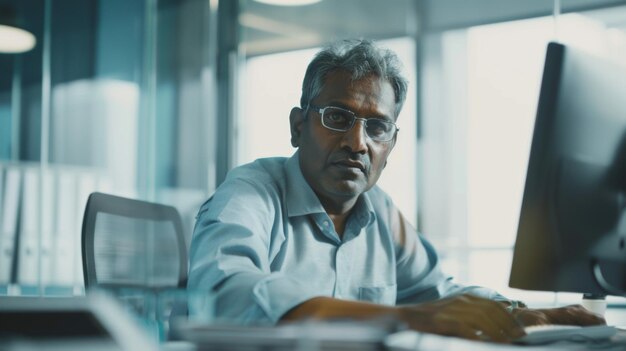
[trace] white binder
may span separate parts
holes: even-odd
[[[56,225],[55,218],[56,209],[54,205],[55,203],[55,190],[54,173],[50,170],[44,170],[42,174],[42,188],[40,194],[41,208],[43,211],[41,218],[41,252],[40,256],[39,269],[41,273],[41,283],[44,287],[50,285],[54,278],[53,264],[54,248],[54,233]]]
[[[38,283],[39,267],[38,263],[39,257],[39,241],[38,232],[40,216],[39,215],[39,174],[36,168],[24,169],[23,178],[23,185],[21,206],[19,242],[17,276],[17,283],[21,286],[36,286]]]
[[[56,227],[53,237],[53,278],[51,284],[56,286],[67,287],[73,287],[74,283],[74,272],[75,268],[74,264],[76,239],[76,226],[75,217],[76,196],[75,175],[66,170],[59,170],[57,174],[57,190],[55,208]]]
[[[17,168],[8,168],[6,174],[6,178],[2,203],[2,215],[3,221],[0,230],[0,284],[7,284],[11,283],[11,273],[13,265],[13,257],[15,254],[15,243],[17,226],[21,176],[21,171]]]

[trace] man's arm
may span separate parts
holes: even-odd
[[[271,245],[279,246],[284,238],[279,237],[281,233],[272,231],[275,205],[271,197],[263,187],[266,182],[261,173],[259,182],[253,183],[236,179],[227,179],[207,204],[203,205],[198,214],[190,249],[190,270],[187,289],[198,291],[205,291],[215,296],[215,317],[219,320],[244,324],[275,323],[284,313],[302,302],[317,296],[315,291],[301,284],[298,280],[278,272],[271,272],[269,258]]]
[[[283,315],[281,320],[354,318],[363,319],[391,316],[405,323],[413,329],[425,332],[475,339],[487,339],[506,342],[523,334],[522,325],[547,324],[574,324],[587,325],[604,323],[603,319],[579,307],[573,306],[557,309],[536,310],[524,308],[516,308],[513,315],[505,308],[510,305],[511,301],[491,290],[480,287],[465,287],[452,283],[449,277],[441,272],[436,251],[425,239],[421,238],[396,208],[390,203],[391,210],[389,220],[397,250],[398,303],[405,306],[386,306],[360,302],[340,300],[326,297],[313,298],[302,303]]]
[[[561,324],[588,325],[605,324],[604,319],[581,306],[577,305],[551,309],[539,309],[519,308],[510,313],[506,309],[506,304],[468,294],[464,294],[435,301],[407,306],[388,306],[362,302],[341,300],[327,297],[317,297],[304,302],[283,315],[280,321],[289,321],[309,319],[322,320],[343,319],[347,318],[358,319],[393,318],[405,323],[409,328],[417,331],[476,340],[484,340],[507,343],[524,335],[523,326],[539,324]]]
[[[389,215],[389,223],[396,250],[396,267],[398,291],[397,296],[397,305],[412,305],[464,294],[468,294],[496,301],[510,302],[510,300],[493,290],[477,286],[465,286],[454,283],[451,277],[442,271],[438,253],[426,238],[418,234],[417,230],[408,222],[396,207],[390,204]]]
[[[348,301],[325,297],[319,297],[311,299],[295,307],[283,316],[282,321],[309,319],[327,320],[349,318],[355,319],[392,318],[403,322],[410,328],[418,331],[449,336],[454,336],[476,340],[489,340],[499,342],[509,342],[525,334],[522,327],[511,314],[507,312],[503,305],[494,301],[470,295],[460,295],[455,297],[409,306],[387,306],[355,301]]]

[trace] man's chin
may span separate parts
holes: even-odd
[[[336,196],[343,197],[347,199],[353,198],[358,196],[365,191],[366,187],[362,182],[355,181],[351,180],[341,180],[343,181],[338,181],[334,184],[333,189]]]

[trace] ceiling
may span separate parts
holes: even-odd
[[[318,46],[331,40],[350,37],[363,37],[378,39],[404,36],[415,33],[417,27],[416,22],[417,14],[413,0],[326,0],[313,4],[302,6],[278,6],[265,4],[250,0],[243,0],[239,19],[241,30],[242,48],[248,56],[280,51],[285,51]]]
[[[596,20],[602,23],[608,27],[617,29],[622,30],[626,30],[626,6],[615,6],[617,7],[606,8],[585,12],[585,16]]]
[[[241,49],[249,56],[315,47],[336,39],[360,37],[379,39],[416,35],[419,27],[423,27],[425,31],[441,31],[497,22],[551,15],[553,10],[553,2],[549,0],[452,0],[323,0],[317,3],[303,6],[282,6],[270,5],[251,0],[239,0],[241,5],[239,19],[240,26]],[[610,27],[625,30],[626,21],[626,0],[569,0],[561,2],[561,12],[582,12]],[[418,2],[423,13],[418,15]],[[423,22],[418,26],[420,18]]]

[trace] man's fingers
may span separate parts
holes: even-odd
[[[474,303],[481,310],[483,317],[482,322],[489,331],[489,335],[497,335],[498,337],[503,336],[511,340],[521,337],[525,334],[523,327],[502,305],[501,303],[489,300],[479,299]]]
[[[501,323],[501,321],[494,318],[494,316],[489,314],[489,311],[480,311],[483,313],[473,316],[469,321],[470,325],[475,329],[480,332],[482,339],[506,343],[524,335],[524,330],[515,323],[511,326],[507,325],[509,323]],[[505,316],[505,317],[512,318],[512,316]],[[507,318],[500,318],[503,319]]]
[[[496,342],[501,343],[511,343],[512,339],[504,334],[503,330],[499,330],[492,328],[486,328],[483,326],[476,326],[465,324],[454,333],[453,332],[454,336],[460,337],[473,340],[484,341]]]
[[[453,336],[461,337],[467,339],[479,341],[486,341],[487,336],[484,335],[482,331],[465,325],[460,329],[455,332]]]
[[[504,343],[509,342],[525,334],[522,327],[511,314],[507,312],[501,303],[469,295],[461,295],[450,298],[423,304],[404,309],[402,315],[412,328],[421,331],[476,340],[500,342]]]
[[[607,324],[606,323],[605,319],[601,316],[589,311],[580,305],[573,305],[564,307],[549,309],[524,309],[516,312],[516,316],[527,325],[548,324],[579,325],[583,326]]]
[[[547,316],[541,311],[532,309],[525,308],[516,310],[515,310],[513,314],[516,320],[525,326],[536,325],[542,325],[551,324]]]
[[[560,308],[554,310],[557,315],[555,318],[561,322],[561,324],[574,324],[584,326],[588,325],[592,325],[607,324],[603,317],[592,312],[580,305],[571,305]]]
[[[492,318],[508,337],[515,339],[521,337],[525,334],[522,324],[498,302],[494,302],[492,312],[493,313]]]
[[[465,327],[466,325],[475,335],[471,336],[472,339],[485,340],[506,343],[525,335],[523,328],[515,319],[500,303],[472,296],[463,296],[459,298],[462,303],[456,313],[455,320]],[[463,338],[471,331],[464,330]]]

